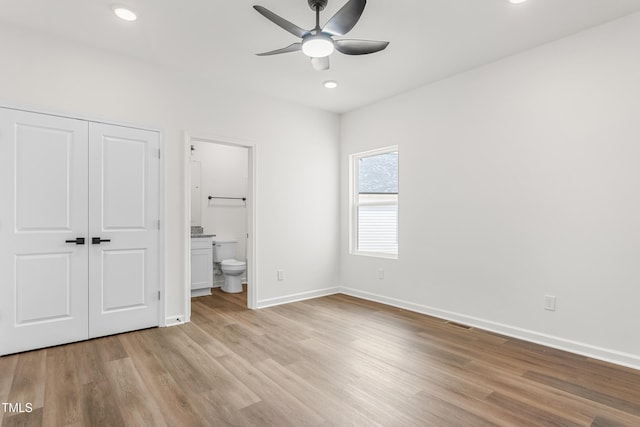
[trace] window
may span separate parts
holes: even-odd
[[[394,146],[372,151],[351,155],[351,175],[352,179],[351,192],[351,252],[357,254],[394,258],[398,256],[398,147]]]

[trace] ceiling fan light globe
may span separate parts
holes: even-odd
[[[333,40],[329,37],[322,34],[318,34],[316,35],[312,35],[305,38],[302,43],[302,50],[304,54],[310,57],[315,58],[320,58],[328,56],[334,51],[334,45]]]

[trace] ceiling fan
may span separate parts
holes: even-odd
[[[353,28],[360,18],[366,5],[366,0],[349,0],[324,26],[320,28],[320,12],[326,7],[328,0],[308,0],[309,5],[316,15],[316,25],[314,29],[308,30],[301,28],[259,5],[255,5],[254,9],[271,21],[285,30],[302,39],[301,42],[294,43],[284,48],[257,54],[259,56],[267,56],[302,50],[304,54],[310,57],[312,65],[317,71],[328,70],[330,66],[329,55],[335,50],[346,55],[363,55],[377,52],[386,48],[389,42],[381,41],[347,39],[335,40],[332,36],[342,36],[346,34]]]

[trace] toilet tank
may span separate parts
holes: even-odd
[[[228,240],[224,241],[218,240],[213,240],[213,262],[220,262],[227,259],[234,259],[236,255],[237,241],[232,241]]]

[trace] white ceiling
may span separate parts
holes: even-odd
[[[530,0],[517,6],[504,0],[369,0],[361,20],[346,37],[391,41],[386,51],[364,56],[347,56],[336,52],[331,57],[331,71],[315,72],[302,52],[259,58],[253,54],[286,46],[298,40],[256,12],[251,5],[260,4],[303,28],[312,28],[315,24],[313,12],[303,0],[0,0],[0,22],[21,27],[137,58],[167,67],[189,79],[205,84],[235,86],[262,92],[297,103],[340,113],[449,76],[617,18],[640,11],[640,0]],[[138,13],[140,19],[134,23],[122,22],[111,13],[111,3],[126,4]],[[347,0],[329,0],[329,4],[320,16],[323,25]],[[327,90],[321,84],[326,80],[338,80],[339,89]]]

